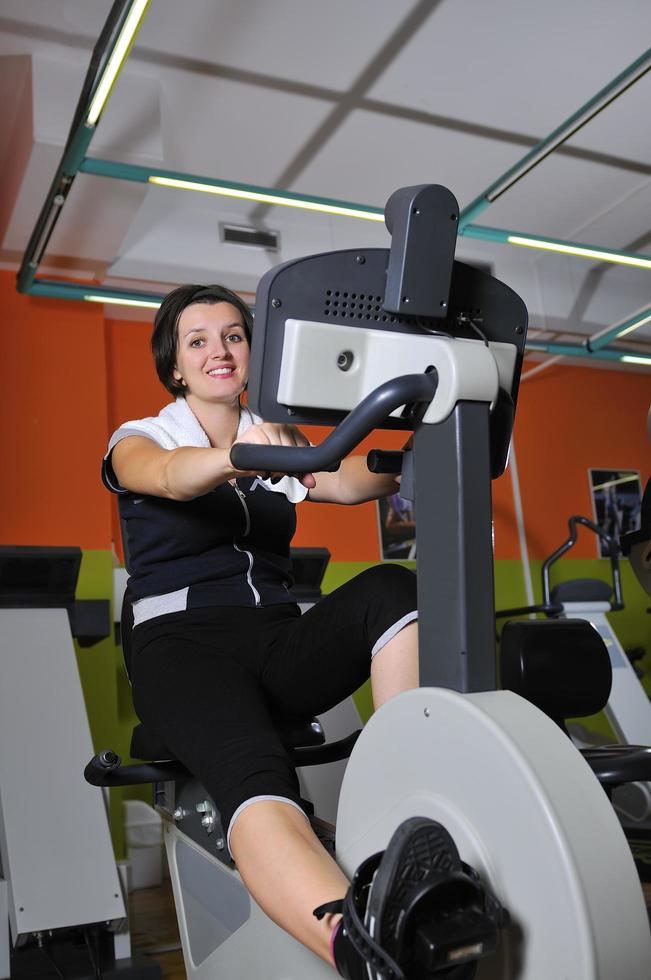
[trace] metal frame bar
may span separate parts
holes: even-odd
[[[106,287],[89,288],[76,284],[35,278],[38,268],[76,175],[80,171],[88,174],[147,183],[155,176],[204,184],[228,192],[271,195],[280,203],[295,204],[300,202],[317,209],[359,212],[357,216],[383,221],[383,208],[312,195],[301,195],[293,192],[171,171],[159,170],[85,156],[96,127],[87,125],[85,120],[91,102],[132,4],[132,0],[114,0],[109,16],[95,46],[62,158],[30,239],[17,276],[17,290],[26,294],[85,301],[90,293],[108,297],[106,302],[157,303],[163,295]],[[495,182],[478,198],[460,213],[459,234],[487,241],[506,243],[514,236],[525,237],[545,243],[591,250],[590,245],[534,236],[523,236],[517,232],[474,225],[469,220],[479,213],[646,73],[651,67],[651,48]],[[618,360],[625,356],[637,356],[639,351],[607,350],[606,345],[617,337],[636,328],[646,312],[595,334],[582,345],[527,343],[528,349],[565,356]],[[611,262],[626,259],[651,263],[651,257],[610,249],[597,249],[602,254],[612,256]]]
[[[419,538],[431,545],[418,551],[419,675],[421,686],[447,688],[463,692],[494,690],[496,686],[495,625],[491,523],[491,482],[489,441],[489,405],[481,402],[459,402],[445,422],[435,425],[421,425],[414,433],[415,500]],[[418,506],[422,499],[428,506]]]
[[[96,127],[86,125],[86,115],[95,92],[128,15],[133,0],[114,0],[107,19],[94,48],[62,157],[28,243],[17,277],[18,292],[29,292],[34,283],[37,270],[62,210],[80,165],[89,146]]]
[[[642,77],[651,69],[651,47],[634,62],[574,113],[550,134],[533,147],[530,151],[493,183],[465,208],[460,213],[460,234],[464,225],[472,221],[518,181],[527,174],[566,141]]]
[[[648,322],[651,322],[651,307],[647,307],[628,319],[594,334],[586,341],[586,346],[590,353],[594,353],[601,350],[611,341],[630,333],[634,330]]]

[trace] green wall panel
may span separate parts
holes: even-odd
[[[93,646],[84,648],[75,643],[80,676],[88,714],[92,740],[95,752],[108,748],[114,749],[125,762],[130,761],[129,748],[132,729],[138,720],[133,709],[129,686],[123,666],[121,649],[116,643],[111,625],[111,635]],[[105,550],[83,550],[76,595],[78,599],[113,599],[113,577],[114,557],[111,551]],[[151,803],[153,790],[149,787],[113,787],[109,793],[109,814],[112,838],[117,859],[125,856],[123,800],[137,797]]]

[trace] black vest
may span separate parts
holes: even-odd
[[[236,605],[253,606],[292,602],[289,590],[293,584],[289,548],[296,526],[295,505],[282,493],[268,490],[258,478],[240,478],[235,486],[225,483],[206,494],[188,501],[176,501],[119,490],[109,460],[104,461],[103,474],[105,486],[117,493],[127,568],[130,574],[129,593],[132,601],[189,587],[187,608],[215,605]]]

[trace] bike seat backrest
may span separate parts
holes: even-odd
[[[564,719],[583,717],[601,711],[608,701],[612,683],[612,671],[609,654],[601,636],[589,622],[581,620],[519,620],[506,623],[501,635],[500,671],[502,688],[519,694],[544,712],[565,730]]]

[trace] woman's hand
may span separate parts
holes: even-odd
[[[299,429],[291,425],[263,422],[249,427],[243,435],[237,438],[237,442],[250,444],[308,448],[310,443]],[[302,485],[308,489],[315,487],[316,483],[313,473],[295,474]],[[271,473],[272,479],[280,478],[288,474],[282,473]],[[251,473],[250,475],[263,475]]]

